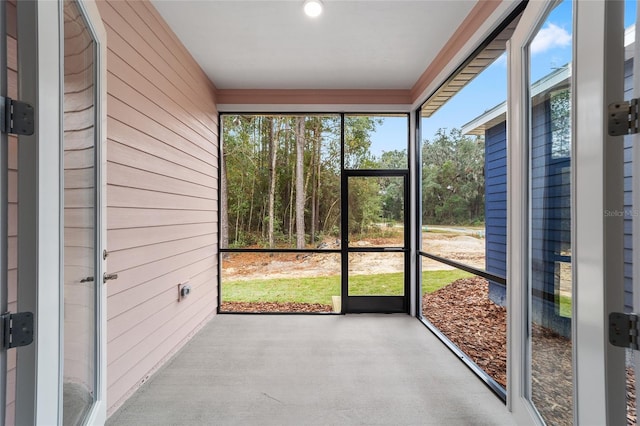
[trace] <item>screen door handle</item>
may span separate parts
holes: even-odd
[[[118,278],[118,274],[113,273],[111,274],[105,273],[103,276],[103,283],[106,283],[106,281],[111,280],[119,279]]]

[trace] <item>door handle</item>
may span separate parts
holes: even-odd
[[[86,277],[80,280],[80,283],[91,282],[95,281],[94,280],[94,277],[92,276],[88,277]]]
[[[105,282],[109,280],[114,280],[118,278],[118,274],[113,273],[111,274],[105,273],[103,276],[103,283],[107,283]]]

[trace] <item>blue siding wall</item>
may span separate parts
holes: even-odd
[[[499,275],[506,276],[506,248],[507,207],[506,203],[507,195],[507,157],[506,134],[506,122],[502,122],[485,132],[485,213],[486,235],[485,243],[486,263],[486,270]],[[495,303],[505,306],[506,292],[504,286],[494,282],[490,282],[489,289],[489,296]]]
[[[571,163],[569,157],[555,156],[552,151],[552,140],[550,103],[548,99],[534,106],[532,116],[531,183],[531,279],[532,305],[532,318],[536,323],[553,330],[564,336],[571,336],[571,319],[559,315],[559,306],[557,299],[560,293],[560,271],[564,263],[570,262],[571,250],[571,175],[570,171]]]
[[[534,235],[531,248],[540,255],[533,258],[538,276],[539,288],[535,289],[549,303],[547,309],[551,309],[552,296],[556,290],[557,261],[564,248],[568,248],[570,243],[570,159],[552,159],[550,152],[549,102],[545,101],[534,108],[533,126],[532,179],[532,223]],[[486,239],[486,270],[506,277],[506,229],[507,163],[506,122],[502,122],[485,131],[485,177],[486,191],[485,195]],[[625,137],[624,144],[624,252],[625,308],[627,312],[633,311],[632,220],[638,209],[634,210],[632,204],[632,137]],[[504,306],[506,294],[505,286],[490,282],[489,296],[496,303]],[[632,97],[633,68],[631,59],[625,62],[625,100]],[[556,324],[554,328],[563,328],[564,326]]]
[[[534,107],[532,121],[532,151],[531,155],[532,203],[532,281],[534,296],[533,315],[536,322],[554,330],[563,335],[570,334],[570,319],[559,316],[559,310],[556,300],[558,289],[560,262],[570,260],[562,254],[569,254],[571,240],[570,227],[570,158],[553,158],[550,119],[550,101],[544,101]],[[507,177],[506,160],[507,149],[506,138],[506,122],[502,122],[485,132],[485,158],[486,267],[487,271],[506,276],[506,255],[507,251],[506,236],[506,181]],[[489,297],[496,303],[504,305],[506,292],[504,286],[490,281]]]

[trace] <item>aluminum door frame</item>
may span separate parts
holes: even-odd
[[[342,269],[341,286],[341,313],[409,313],[410,309],[411,294],[410,275],[411,271],[410,254],[410,226],[409,215],[410,179],[409,170],[365,170],[343,169],[342,174],[341,225],[342,229],[341,252]],[[350,177],[374,178],[379,177],[402,177],[404,181],[404,242],[402,250],[387,250],[383,248],[355,249],[349,247],[348,181]],[[393,253],[404,252],[404,294],[400,296],[349,296],[349,266],[348,259],[350,253],[359,252],[386,252]]]

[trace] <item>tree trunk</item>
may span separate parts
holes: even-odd
[[[297,244],[297,249],[301,249],[305,248],[305,231],[304,214],[305,200],[304,177],[304,158],[305,128],[305,117],[297,117],[296,120],[296,222]]]
[[[275,203],[276,182],[277,174],[276,166],[277,158],[277,141],[275,129],[275,124],[272,118],[269,121],[270,126],[269,133],[269,154],[270,158],[269,169],[270,171],[268,209],[268,236],[269,248],[274,248],[274,229],[275,213],[274,215]]]
[[[237,244],[242,224],[241,219],[240,221],[241,211],[242,197],[237,197],[236,217],[235,226],[235,238],[234,240]],[[244,172],[243,172],[241,178],[239,194],[244,194]]]
[[[226,164],[226,159],[223,151],[221,156],[220,167],[221,168],[220,172],[221,180],[220,184],[221,190],[221,208],[220,216],[221,224],[221,248],[228,248],[229,244],[229,228],[228,205],[228,191],[227,187]],[[223,259],[227,257],[229,253],[223,253],[222,257]]]
[[[314,234],[320,230],[320,191],[321,159],[322,131],[322,123],[318,121],[318,125],[316,129],[316,152],[315,159],[316,169],[314,173],[315,177],[313,188],[314,195],[312,199],[314,213],[312,216]]]
[[[284,179],[283,191],[281,196],[282,204],[282,228],[283,232],[287,230],[288,241],[289,245],[292,243],[294,230],[293,217],[293,209],[295,162],[291,160],[295,148],[293,143],[290,144],[289,130],[291,123],[291,119],[285,118],[284,123],[285,132],[283,138],[284,146],[282,150],[281,164],[280,169],[286,171],[283,173]],[[285,174],[290,170],[290,175]]]
[[[312,145],[312,152],[311,159],[309,163],[309,170],[307,176],[305,184],[305,193],[309,192],[308,191],[308,187],[310,180],[312,185],[311,204],[311,213],[310,218],[311,222],[310,227],[310,240],[313,245],[316,241],[316,201],[315,203],[316,195],[316,189],[315,164],[317,160],[316,157],[316,145],[320,143],[319,138],[317,131],[314,134]]]
[[[250,235],[252,231],[253,212],[254,208],[255,186],[256,176],[257,170],[253,170],[252,175],[252,180],[250,196],[250,205],[248,218],[247,231]]]
[[[288,118],[286,122],[287,133],[285,138],[286,142],[286,165],[282,169],[287,171],[288,173],[286,181],[287,183],[287,192],[286,196],[287,202],[287,206],[283,211],[283,223],[287,223],[288,235],[288,244],[291,245],[294,239],[295,225],[295,199],[295,183],[296,163],[295,158],[296,147],[295,136],[291,139],[291,130],[296,131],[291,127],[295,121],[295,118]]]
[[[323,223],[323,233],[328,234],[331,229],[330,228],[326,229],[329,224],[333,224],[332,222],[330,223],[330,217],[333,209],[340,200],[340,198],[337,198],[331,205],[328,210],[325,219]]]
[[[295,187],[293,183],[296,172],[296,164],[292,164],[291,171],[291,177],[289,180],[289,193],[288,216],[288,220],[289,240],[289,244],[291,244],[293,239],[294,223],[293,214],[294,216],[294,189]]]

